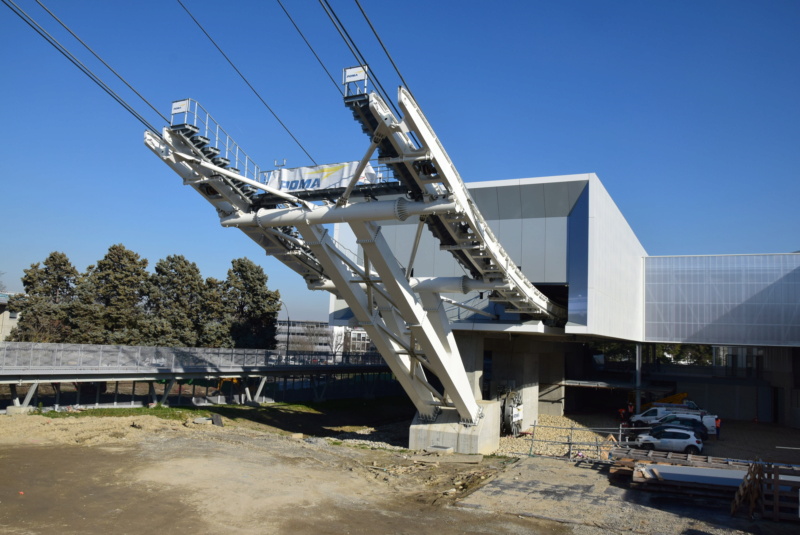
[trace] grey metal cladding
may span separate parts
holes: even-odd
[[[566,264],[567,256],[567,217],[548,217],[546,221],[545,265],[545,279],[541,282],[556,283],[563,283],[567,282],[567,268]]]
[[[571,206],[569,200],[569,188],[567,183],[555,183],[545,184],[545,211],[547,217],[566,217],[569,213]]]
[[[545,210],[544,184],[529,184],[527,185],[518,186],[522,209],[522,217],[526,219],[542,218],[546,217]]]
[[[584,190],[588,185],[588,181],[574,181],[572,182],[568,182],[569,196],[569,212],[571,212],[580,196]]]
[[[496,188],[478,188],[470,190],[470,194],[478,207],[485,220],[495,220],[500,219],[500,211],[498,207],[498,200]]]
[[[544,254],[546,239],[546,220],[543,218],[526,218],[521,221],[522,234],[524,238],[524,245],[521,252],[520,262],[522,266],[522,270],[531,281],[542,282],[546,281],[545,274],[545,254]]]
[[[498,219],[517,219],[522,217],[522,199],[519,185],[511,187],[502,187],[497,189],[497,201],[499,214],[503,215]]]
[[[587,180],[538,184],[510,185],[493,188],[474,188],[469,191],[486,220],[526,219],[552,217],[564,217],[568,216],[582,192],[588,184]]]

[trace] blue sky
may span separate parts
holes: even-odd
[[[800,31],[800,1],[626,1],[392,2],[361,0],[364,7],[465,181],[596,172],[650,255],[780,253],[800,250]],[[245,255],[265,267],[271,289],[280,289],[292,319],[326,319],[328,294],[309,292],[301,279],[234,229],[222,229],[212,208],[142,145],[144,127],[4,6],[0,6],[0,104],[2,108],[0,271],[9,291],[21,291],[22,270],[56,250],[64,252],[80,271],[101,258],[112,244],[122,243],[153,263],[173,253],[197,263],[205,277],[224,278],[231,260]],[[47,6],[166,116],[174,99],[196,98],[263,168],[284,157],[290,167],[311,163],[179,6],[173,1],[104,2],[47,0]],[[183,1],[319,164],[361,159],[368,143],[334,87],[275,1],[221,2]],[[283,1],[336,80],[355,61],[316,1]],[[352,1],[330,1],[381,82],[393,96],[399,81]],[[32,0],[16,2],[160,129],[163,121],[107,71]]]

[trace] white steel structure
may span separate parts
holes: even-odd
[[[239,228],[265,250],[302,276],[311,289],[328,290],[347,302],[358,325],[364,328],[414,403],[422,420],[434,421],[442,407],[457,409],[462,425],[477,425],[482,412],[472,391],[445,311],[441,293],[485,291],[508,311],[559,328],[565,324],[565,311],[547,298],[525,276],[503,248],[477,208],[445,150],[409,92],[400,87],[398,101],[404,118],[397,118],[377,93],[348,94],[344,101],[372,140],[349,186],[316,197],[289,194],[265,185],[264,174],[195,101],[187,100],[174,103],[172,125],[163,130],[162,136],[145,131],[145,144],[216,208],[223,226]],[[445,251],[449,251],[471,276],[412,278],[416,243],[405,266],[395,256],[382,235],[379,220],[403,220],[418,216],[417,243],[426,225]],[[390,167],[407,195],[394,201],[351,202],[358,178],[378,149],[378,163]],[[364,252],[363,262],[355,261],[330,235],[324,224],[347,223]],[[433,386],[425,373],[430,371],[441,381],[443,392]]]

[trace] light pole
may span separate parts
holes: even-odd
[[[282,306],[286,311],[287,321],[286,336],[285,357],[288,361],[288,355],[290,339],[290,320],[288,308],[285,303],[281,300],[279,300]]]

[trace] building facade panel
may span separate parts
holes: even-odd
[[[596,175],[586,175],[589,179],[589,227],[587,244],[588,250],[588,298],[587,327],[567,324],[566,333],[592,334],[629,340],[641,340],[643,335],[643,284],[642,259],[647,253],[615,203]]]
[[[778,346],[799,346],[800,340],[800,254],[766,254],[762,255],[699,256],[651,257],[645,258],[645,341],[709,344]]]

